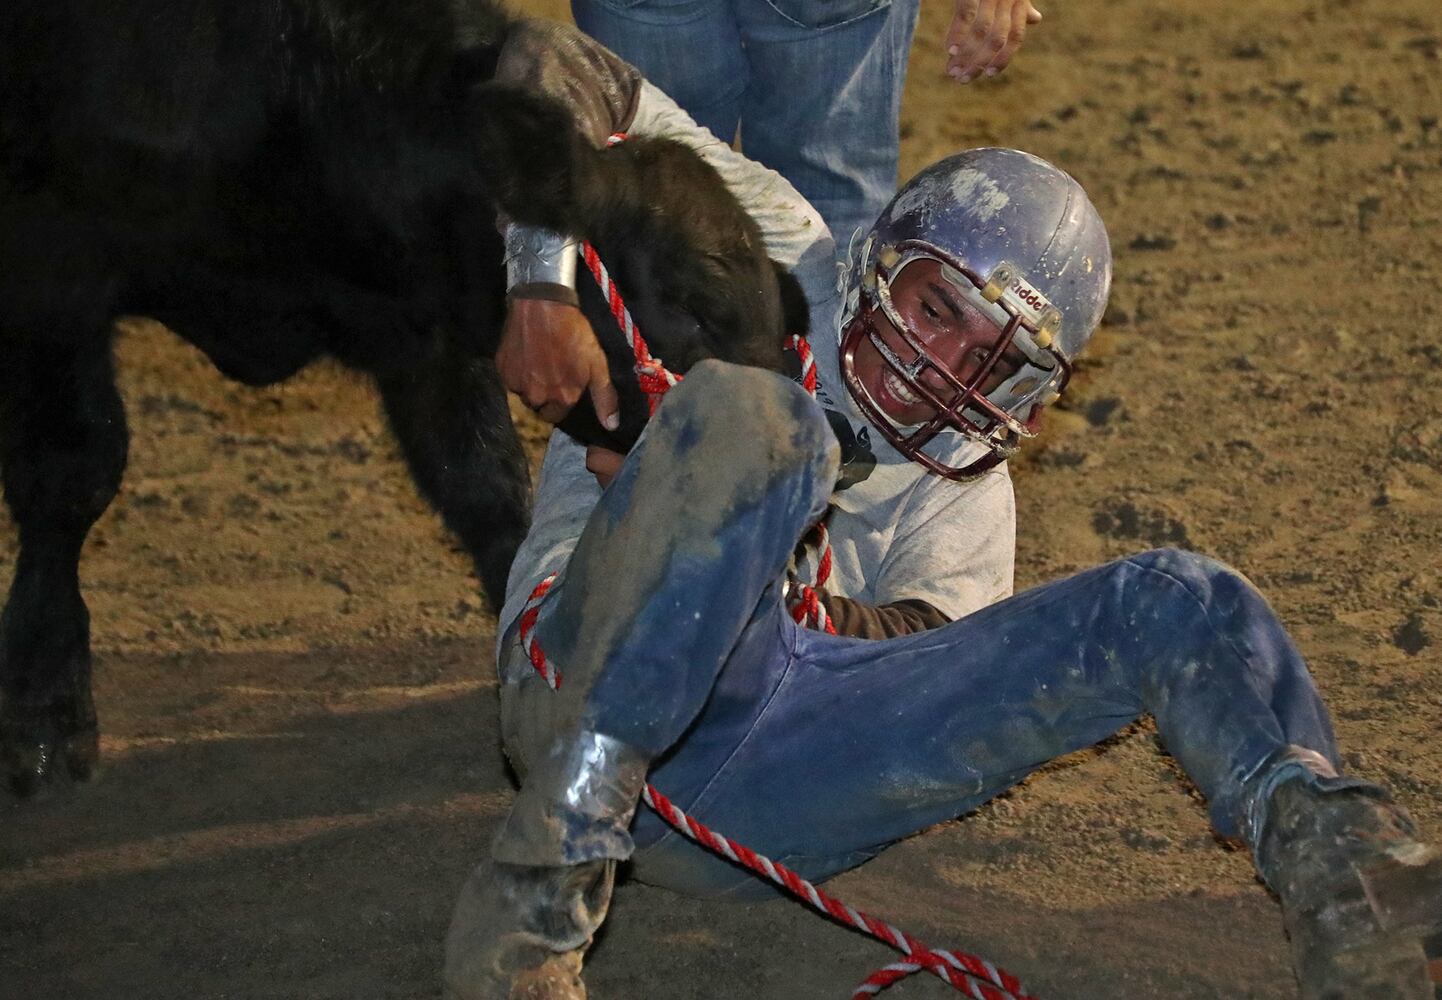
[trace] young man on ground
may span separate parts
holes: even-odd
[[[1304,997],[1431,999],[1421,938],[1442,915],[1442,860],[1381,788],[1342,775],[1330,721],[1298,652],[1261,596],[1240,575],[1206,558],[1169,549],[1132,557],[1011,597],[1015,509],[1004,460],[1034,428],[1102,316],[1111,275],[1105,228],[1078,183],[1052,165],[1015,150],[973,150],[943,159],[906,184],[872,228],[837,293],[831,282],[832,243],[816,215],[781,179],[703,137],[662,94],[643,85],[626,126],[689,140],[716,165],[760,223],[773,256],[793,269],[809,295],[819,384],[816,402],[786,378],[715,363],[700,364],[668,395],[639,444],[624,460],[553,435],[542,470],[532,531],[516,560],[499,624],[503,740],[523,785],[490,851],[463,889],[447,944],[446,989],[452,998],[582,998],[581,957],[608,909],[616,861],[632,858],[635,877],[689,893],[746,894],[753,876],[709,855],[636,806],[651,779],[682,809],[815,881],[849,869],[911,832],[978,807],[1051,759],[1104,738],[1143,713],[1153,714],[1166,745],[1207,798],[1215,828],[1248,844],[1262,876],[1280,898]],[[791,618],[796,542],[825,515],[835,558],[823,601],[840,635],[801,628]],[[517,622],[534,587],[557,572],[531,636],[563,683],[554,690],[533,667]],[[535,253],[525,274],[533,281],[551,258]],[[518,234],[522,248],[565,238]],[[563,325],[558,355],[582,333]],[[871,739],[876,720],[886,720],[888,739]]]

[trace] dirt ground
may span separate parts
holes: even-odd
[[[1185,545],[1229,560],[1264,588],[1312,664],[1355,773],[1392,785],[1431,834],[1442,838],[1442,703],[1437,642],[1442,633],[1442,126],[1442,14],[1435,0],[1053,0],[1014,66],[999,79],[959,89],[942,79],[939,39],[949,3],[926,0],[905,105],[903,173],[966,144],[1023,145],[1067,167],[1085,183],[1110,225],[1117,259],[1114,300],[1095,352],[1037,448],[1015,467],[1021,514],[1019,589],[1154,544]],[[233,386],[161,327],[127,324],[117,348],[134,438],[125,490],[91,536],[81,574],[92,614],[105,768],[93,786],[0,805],[0,995],[18,1000],[433,997],[451,901],[511,794],[497,745],[491,619],[464,560],[407,480],[368,385],[328,367],[266,392]],[[981,812],[931,830],[832,884],[840,895],[938,946],[974,950],[1012,970],[1046,1000],[1294,998],[1278,912],[1241,853],[1219,844],[1145,723],[1100,749],[1062,761]],[[891,953],[790,903],[703,905],[636,884],[622,886],[588,976],[598,1000],[668,997],[839,998]],[[947,996],[941,983],[912,980],[893,995]],[[0,528],[0,576],[13,571],[16,540]]]

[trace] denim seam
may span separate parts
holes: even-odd
[[[688,16],[677,16],[673,6],[660,7],[645,0],[633,0],[629,3],[612,0],[589,0],[589,2],[609,16],[650,27],[671,28],[687,25],[712,16],[717,5],[712,4],[709,9],[703,8]],[[735,19],[733,12],[732,21],[734,26]]]
[[[889,12],[892,6],[891,0],[883,0],[867,10],[844,20],[824,25],[810,25],[798,20],[779,7],[771,0],[763,0],[766,6],[793,28],[799,28],[817,35],[821,35],[854,25],[880,12]],[[809,37],[798,41],[809,42]]]
[[[796,653],[800,632],[798,627],[792,629],[786,665],[765,704],[743,737],[726,757],[714,770],[711,776],[682,811],[688,811],[703,800],[742,749],[748,745],[757,730],[768,715],[776,699],[792,672],[796,661]],[[679,833],[667,823],[666,832],[653,843],[644,848],[645,852],[655,850]],[[781,624],[784,629],[788,619],[782,617]]]

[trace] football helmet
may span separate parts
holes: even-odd
[[[1015,452],[1023,439],[1035,435],[1042,409],[1060,395],[1072,373],[1072,363],[1100,322],[1110,288],[1111,256],[1106,227],[1078,181],[1037,156],[1013,149],[983,148],[956,153],[924,169],[897,193],[865,238],[845,279],[840,330],[840,367],[850,395],[872,423],[897,450],[933,472],[958,481],[975,477]],[[974,356],[962,372],[893,300],[891,291],[900,272],[923,257],[938,262],[946,283],[996,325],[999,335],[978,362]],[[864,341],[876,349],[908,400],[920,400],[935,414],[919,423],[906,424],[889,415],[857,372],[856,356]],[[958,466],[947,456],[956,451],[936,435],[951,429],[987,446],[987,454]],[[894,329],[905,345],[882,338],[885,329]],[[1017,360],[998,369],[1004,354]]]

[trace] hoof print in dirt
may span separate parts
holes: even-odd
[[[1099,398],[1088,401],[1080,408],[1082,414],[1091,426],[1096,427],[1105,426],[1119,419],[1125,419],[1125,411],[1122,407],[1120,398],[1112,396]]]
[[[1137,543],[1149,548],[1175,547],[1184,549],[1191,548],[1192,544],[1185,524],[1162,510],[1140,507],[1131,501],[1114,499],[1102,502],[1093,514],[1092,525],[1098,535],[1108,538]]]
[[[1042,468],[1068,469],[1084,467],[1091,457],[1089,452],[1064,448],[1047,448],[1036,451],[1032,460],[1035,465]]]
[[[1415,656],[1431,645],[1431,638],[1426,630],[1419,614],[1413,612],[1405,621],[1395,628],[1392,634],[1392,641],[1395,646],[1410,656]]]
[[[1155,233],[1142,233],[1133,238],[1128,245],[1130,249],[1140,251],[1162,251],[1174,249],[1177,244],[1176,238],[1167,233],[1157,232]]]

